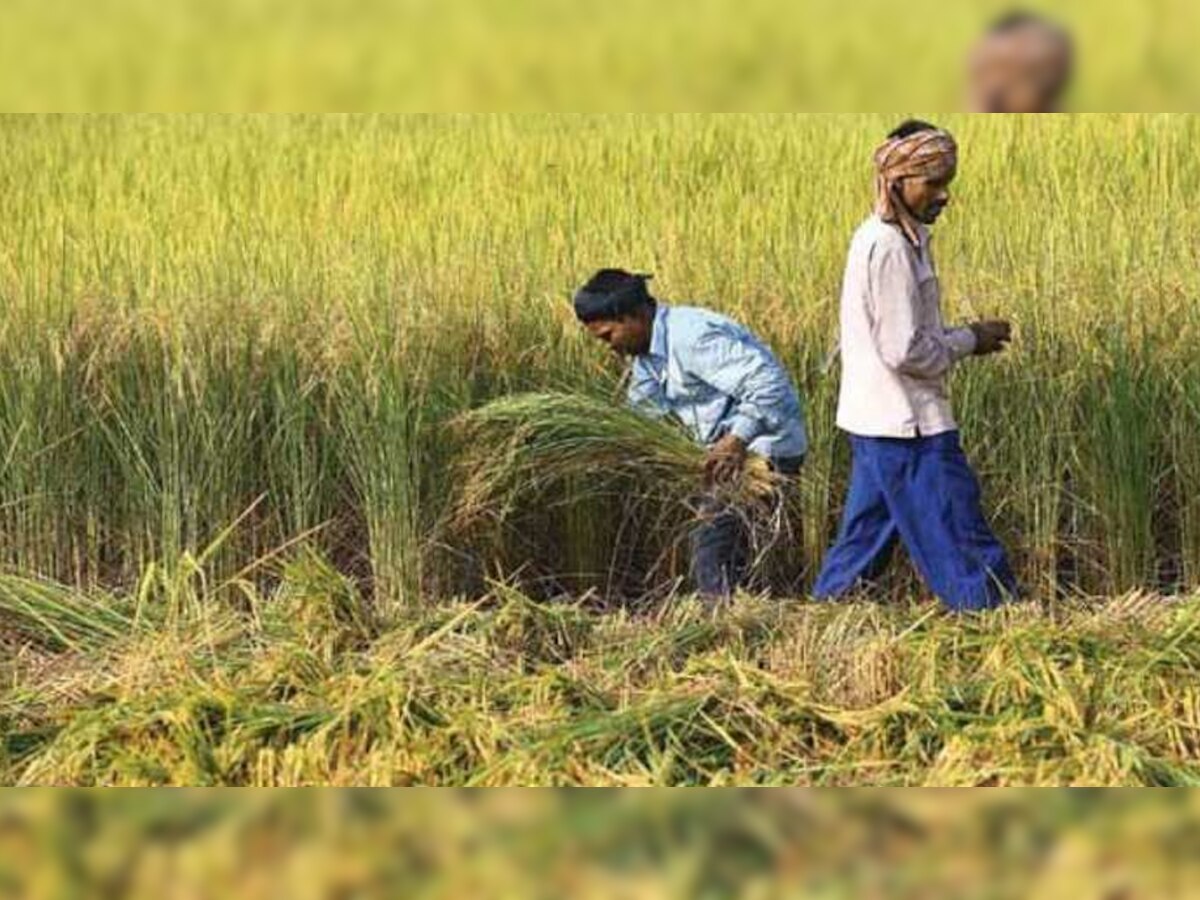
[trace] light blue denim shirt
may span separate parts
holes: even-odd
[[[744,440],[752,452],[774,459],[804,456],[808,447],[803,410],[791,377],[769,349],[743,326],[715,312],[695,307],[669,306],[660,302],[657,306],[649,351],[634,358],[628,396],[630,405],[655,415],[675,415],[700,444],[710,445],[730,431]]]

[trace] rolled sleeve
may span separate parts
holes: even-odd
[[[760,420],[739,412],[731,418],[729,432],[738,437],[744,443],[748,444],[767,430]]]
[[[976,349],[976,339],[973,329],[965,327],[947,329],[944,334],[946,343],[954,360],[957,361],[974,353]]]

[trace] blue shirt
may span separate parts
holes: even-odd
[[[802,407],[791,377],[769,349],[743,326],[715,312],[695,307],[669,306],[657,303],[649,351],[634,358],[628,396],[630,405],[655,415],[675,415],[698,442],[708,446],[730,432],[741,438],[755,454],[777,459],[804,456],[808,446]]]

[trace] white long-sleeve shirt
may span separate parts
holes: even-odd
[[[843,430],[861,436],[909,438],[932,435],[956,429],[946,382],[952,364],[975,351],[975,337],[969,328],[947,328],[943,325],[937,276],[930,250],[928,228],[920,227],[921,250],[917,251],[898,228],[873,215],[860,226],[851,242],[844,278],[840,314],[840,342],[842,374],[836,425]]]

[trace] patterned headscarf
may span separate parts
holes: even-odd
[[[913,244],[919,246],[918,221],[898,196],[898,185],[904,178],[918,176],[940,178],[950,174],[957,166],[957,145],[949,133],[940,129],[927,129],[899,138],[890,138],[875,151],[874,160],[876,171],[876,199],[875,212],[886,222],[898,225]]]

